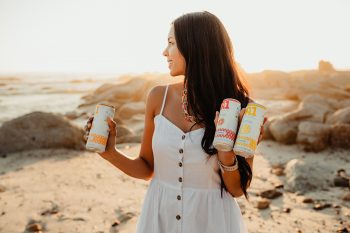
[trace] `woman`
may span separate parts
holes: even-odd
[[[212,145],[221,104],[224,98],[233,98],[240,101],[243,109],[240,115],[240,121],[244,112],[244,108],[250,100],[248,90],[239,77],[234,59],[231,41],[223,25],[217,17],[208,12],[196,12],[183,15],[172,23],[168,37],[168,44],[163,53],[169,63],[170,75],[175,77],[181,75],[185,77],[183,82],[165,86],[157,86],[152,89],[147,97],[144,132],[139,158],[131,159],[115,148],[116,124],[113,120],[108,119],[110,134],[105,152],[100,155],[128,175],[137,178],[148,180],[152,178],[144,202],[141,214],[138,220],[137,227],[137,233],[215,233],[247,232],[239,207],[234,197],[247,196],[247,190],[252,178],[252,170],[253,158],[245,159],[230,152],[217,151]],[[225,171],[221,173],[218,161],[222,164]],[[92,118],[90,118],[86,127],[89,131]],[[263,132],[263,128],[259,140]]]

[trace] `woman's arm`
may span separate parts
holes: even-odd
[[[154,129],[154,123],[155,109],[158,103],[161,99],[162,91],[162,86],[157,86],[152,88],[147,98],[146,104],[145,119],[144,132],[139,155],[135,160],[129,157],[116,148],[112,152],[105,156],[103,156],[106,160],[129,176],[140,179],[148,180],[152,178],[154,169],[154,165],[152,145],[152,140]]]
[[[222,174],[223,180],[227,189],[228,192],[234,197],[239,197],[243,195],[243,191],[241,187],[240,174],[237,168],[236,170],[232,171],[226,171]],[[218,159],[220,160],[223,165],[230,166],[234,163],[235,159],[235,155],[233,151],[229,152],[218,151]],[[253,157],[246,159],[252,171],[253,171]],[[247,186],[247,189],[250,185],[250,182]]]

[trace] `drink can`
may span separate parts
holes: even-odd
[[[99,103],[98,105],[97,103],[95,110],[94,117],[88,138],[86,145],[86,149],[96,152],[100,152],[100,153],[104,152],[106,147],[109,133],[109,128],[107,120],[108,117],[114,118],[115,110],[114,106],[109,105],[101,103]]]
[[[247,158],[253,157],[257,146],[257,142],[263,122],[266,111],[266,107],[256,103],[249,103],[243,116],[242,121],[239,128],[237,138],[235,142],[233,150],[235,154]]]
[[[236,136],[238,121],[239,116],[241,108],[241,104],[237,99],[227,98],[223,100],[221,105],[218,122],[217,123],[216,130],[214,138],[213,145],[217,150],[224,151],[232,151],[232,150]]]

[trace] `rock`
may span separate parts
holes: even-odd
[[[132,103],[127,103],[121,106],[115,113],[117,117],[123,120],[124,119],[130,119],[133,115],[138,114],[144,114],[145,112],[145,102],[130,102]]]
[[[305,121],[307,122],[301,122],[298,127],[298,132],[296,142],[301,146],[303,150],[308,151],[312,151],[317,152],[326,149],[329,144],[329,140],[331,131],[331,126],[320,123],[313,122],[309,122]]]
[[[304,198],[302,202],[305,203],[314,203],[314,200],[311,198]]]
[[[141,143],[142,139],[142,135],[140,134],[138,135],[129,135],[122,137],[117,137],[116,143],[118,144],[123,143]]]
[[[266,190],[261,192],[259,195],[264,198],[273,199],[278,197],[282,195],[283,194],[275,189],[270,189],[272,190]]]
[[[274,139],[273,136],[270,131],[269,128],[271,124],[274,120],[274,118],[268,118],[264,125],[264,131],[263,138],[261,139],[266,140]]]
[[[350,99],[343,99],[345,100],[337,101],[335,104],[335,105],[337,109],[341,109],[346,108],[350,106]]]
[[[42,226],[40,224],[36,223],[31,223],[33,224],[28,224],[26,228],[27,231],[32,232],[37,232],[42,230]]]
[[[322,73],[327,72],[334,72],[336,71],[333,66],[329,61],[320,60],[318,64],[318,71]]]
[[[339,233],[347,233],[350,231],[345,227],[340,227],[339,230],[338,228],[336,232]]]
[[[64,148],[80,150],[85,150],[85,145],[83,136],[84,134],[84,130],[70,123],[69,120],[60,114],[56,114],[36,111],[3,123],[0,129],[0,150],[4,153],[34,149],[47,148]]]
[[[350,124],[337,124],[332,126],[331,131],[330,139],[330,143],[332,147],[338,147],[348,149],[350,148]]]
[[[292,144],[296,142],[296,138],[298,129],[298,126],[299,122],[295,121],[290,121],[282,117],[278,118],[272,122],[269,126],[269,131],[275,140],[282,143],[287,144]]]
[[[42,212],[41,214],[42,216],[49,215],[57,214],[59,210],[59,207],[55,204],[53,204],[52,208],[49,209]]]
[[[129,220],[135,216],[135,214],[131,212],[126,212],[128,213],[122,214],[119,216],[119,219],[121,223],[129,221]]]
[[[284,175],[284,170],[285,169],[281,168],[277,167],[279,168],[273,168],[271,169],[271,173],[277,176],[281,176]]]
[[[347,179],[343,177],[337,176],[333,179],[334,186],[339,187],[350,187],[350,181]]]
[[[330,208],[332,205],[327,203],[316,203],[313,208],[315,210],[321,210],[326,208]]]
[[[116,226],[120,225],[120,222],[117,218],[117,221],[116,219],[112,225],[112,227],[116,227]]]
[[[75,111],[71,111],[66,113],[65,112],[65,117],[71,120],[73,120],[79,117],[80,117],[81,113],[80,115],[79,113]]]
[[[273,186],[277,189],[284,188],[284,185],[282,183],[278,183]]]
[[[334,112],[333,114],[329,114],[327,117],[326,122],[328,124],[350,124],[350,107],[347,107],[340,109]]]
[[[294,192],[298,192],[299,194],[303,194],[309,191],[316,190],[321,190],[329,185],[327,182],[328,174],[331,173],[328,167],[320,164],[307,164],[304,160],[294,159],[287,163],[285,170],[286,176],[286,182],[284,188],[287,191]]]
[[[334,111],[334,106],[323,97],[317,94],[311,94],[303,98],[302,102],[301,102],[296,110],[291,112],[284,115],[285,120],[290,121],[297,121],[306,120],[312,122],[324,123],[325,121],[326,115]]]
[[[7,191],[6,190],[6,187],[2,185],[0,185],[0,193],[3,192]]]
[[[346,201],[350,201],[350,192],[346,193],[344,196],[343,194],[342,200]]]
[[[134,132],[125,125],[118,125],[116,126],[117,134],[117,138],[133,135],[134,135]]]
[[[127,76],[118,78],[118,83],[115,84],[111,83],[107,83],[98,88],[91,94],[82,97],[86,102],[80,105],[79,108],[91,106],[94,106],[101,101],[114,105],[117,109],[121,106],[126,103],[138,102],[141,101],[145,102],[148,94],[151,88],[163,82],[169,82],[170,79],[163,78],[163,80],[155,75],[150,75],[142,77],[137,76],[135,77]]]
[[[270,203],[271,202],[267,199],[263,198],[259,200],[255,203],[255,207],[259,209],[265,209],[269,207]]]
[[[291,209],[289,208],[283,208],[282,212],[283,211],[285,213],[290,213]]]

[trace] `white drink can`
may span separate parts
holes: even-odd
[[[98,105],[97,103],[95,110],[94,117],[88,138],[86,145],[86,149],[96,152],[100,152],[100,153],[104,152],[107,144],[107,141],[109,133],[109,128],[107,120],[108,117],[114,118],[115,110],[114,106],[103,104],[104,103],[99,103]]]
[[[257,146],[257,142],[263,122],[266,111],[266,107],[256,103],[249,103],[246,108],[246,110],[243,116],[233,150],[235,154],[247,158],[253,157]]]
[[[236,136],[238,121],[239,116],[241,108],[241,104],[237,99],[227,98],[223,100],[221,105],[218,122],[217,123],[216,130],[213,142],[213,146],[218,150],[223,151],[232,151],[232,150]]]

